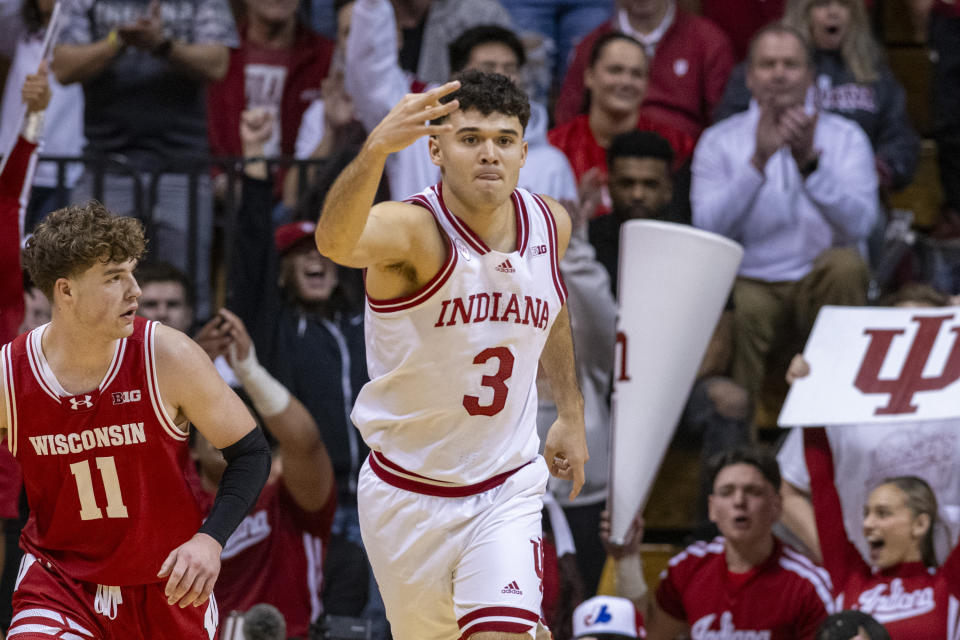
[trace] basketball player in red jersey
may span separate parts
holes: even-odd
[[[557,202],[516,187],[527,154],[523,136],[530,109],[525,94],[504,76],[468,70],[455,81],[423,94],[406,96],[370,134],[358,157],[344,170],[329,193],[315,233],[319,251],[342,265],[366,269],[366,346],[370,380],[357,399],[351,416],[372,451],[360,473],[358,499],[362,534],[396,640],[518,640],[546,633],[541,619],[542,569],[540,513],[548,473],[573,481],[571,499],[580,491],[587,455],[582,400],[576,380],[564,288],[558,266],[571,234],[569,214]],[[431,159],[441,170],[442,181],[405,201],[372,205],[386,158],[428,134]],[[550,428],[541,459],[535,425],[537,364],[543,367],[558,405],[558,419]]]
[[[20,337],[0,350],[3,377],[0,386],[0,433],[22,466],[31,515],[20,541],[25,552],[13,598],[13,619],[8,636],[17,640],[68,638],[103,640],[142,638],[214,639],[218,614],[211,593],[219,571],[221,547],[256,499],[269,471],[270,457],[266,441],[239,398],[224,384],[207,356],[187,335],[135,316],[140,291],[132,274],[145,246],[141,224],[132,218],[115,217],[97,202],[56,211],[37,227],[25,250],[25,262],[32,279],[52,302],[52,321]],[[204,523],[182,470],[188,459],[187,424],[191,421],[228,460],[214,506]]]

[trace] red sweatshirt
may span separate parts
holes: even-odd
[[[655,55],[650,63],[647,95],[640,108],[641,116],[687,133],[696,140],[704,128],[712,124],[711,112],[721,99],[727,79],[734,65],[733,49],[726,35],[715,25],[707,19],[688,13],[677,6],[675,19],[657,45]],[[583,76],[588,66],[591,49],[600,36],[615,29],[613,22],[603,24],[592,32],[576,47],[573,60],[567,72],[555,109],[555,123],[562,125],[581,112],[585,90]]]

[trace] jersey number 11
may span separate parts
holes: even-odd
[[[114,457],[96,457],[96,465],[99,470],[107,501],[106,510],[108,518],[128,518],[128,511],[123,501]],[[104,516],[96,501],[89,460],[85,460],[70,465],[70,469],[75,478],[81,507],[80,514],[82,520],[100,519]]]

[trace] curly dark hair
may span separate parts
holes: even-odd
[[[475,70],[467,70],[454,75],[451,79],[460,81],[461,85],[459,89],[441,98],[439,102],[444,103],[454,99],[459,100],[459,110],[464,111],[472,109],[477,110],[485,116],[495,113],[518,117],[523,129],[527,126],[530,116],[530,104],[526,93],[507,77],[496,73],[487,73]],[[446,116],[432,121],[432,124],[439,124],[446,120]]]
[[[24,264],[32,280],[48,299],[52,300],[54,285],[58,278],[77,275],[99,261],[105,264],[111,262],[122,263],[131,259],[139,260],[145,252],[146,242],[142,224],[134,218],[114,216],[105,206],[94,199],[82,205],[74,205],[52,212],[36,228],[32,236],[27,240],[24,252]]]

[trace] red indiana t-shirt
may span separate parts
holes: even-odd
[[[811,479],[811,495],[825,568],[829,572],[835,590],[838,609],[858,609],[871,615],[884,625],[893,640],[960,640],[960,553],[955,547],[939,570],[928,568],[919,562],[902,563],[884,571],[873,570],[863,558],[857,548],[846,536],[840,500],[835,487],[833,461],[826,433],[822,428],[804,429],[805,456]]]
[[[689,624],[691,640],[719,640],[729,638],[749,638],[759,640],[803,640],[812,638],[818,626],[833,609],[830,580],[825,571],[795,550],[776,540],[774,551],[764,563],[743,574],[728,571],[724,550],[724,539],[719,537],[710,542],[698,542],[671,559],[667,569],[663,572],[656,596],[659,606],[668,614]]]

